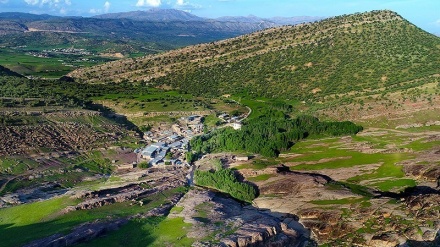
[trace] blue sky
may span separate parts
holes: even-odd
[[[158,8],[173,8],[187,11],[199,16],[206,17],[233,16],[239,16],[255,15],[261,17],[267,17],[282,16],[286,17],[297,16],[331,16],[382,9],[387,9],[395,11],[416,25],[430,32],[440,34],[440,0],[320,0],[0,0],[0,12],[6,12],[15,11],[42,14],[46,14],[68,16],[89,16],[112,12],[121,12],[137,10],[144,10],[155,7]]]

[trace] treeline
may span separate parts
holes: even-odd
[[[247,202],[251,202],[257,195],[257,191],[252,185],[245,183],[239,182],[236,177],[233,171],[229,169],[222,169],[224,168],[214,171],[205,171],[195,170],[195,183],[200,186],[208,187],[213,188],[218,190],[229,194],[233,197],[239,200]]]
[[[206,153],[228,151],[243,151],[253,153],[257,153],[267,157],[276,157],[279,153],[288,149],[296,142],[309,136],[329,136],[352,135],[357,133],[364,128],[348,121],[342,122],[320,122],[317,118],[310,116],[301,116],[295,119],[290,119],[281,112],[275,111],[271,111],[260,117],[250,121],[239,130],[234,130],[230,128],[223,128],[209,134],[193,138],[191,142],[192,150],[199,153]]]

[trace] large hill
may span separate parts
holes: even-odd
[[[188,47],[153,56],[112,62],[103,65],[77,70],[69,75],[78,79],[90,82],[120,81],[145,82],[158,86],[167,85],[197,94],[219,95],[243,92],[260,96],[291,98],[306,100],[315,97],[344,94],[375,90],[390,90],[398,88],[406,88],[423,83],[425,79],[438,74],[440,59],[440,39],[424,31],[410,23],[396,13],[389,11],[374,11],[371,12],[340,16],[313,23],[269,29],[236,38],[218,42]]]

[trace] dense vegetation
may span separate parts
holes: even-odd
[[[270,29],[234,39],[186,48],[160,55],[114,62],[104,65],[77,71],[71,74],[80,79],[99,81],[144,81],[158,86],[164,84],[193,93],[207,95],[238,94],[246,93],[250,95],[310,101],[322,100],[325,96],[338,97],[358,92],[369,92],[373,90],[389,90],[394,91],[418,85],[424,81],[420,78],[426,78],[437,73],[440,56],[440,39],[416,27],[395,13],[388,11],[377,11],[360,14],[341,16],[309,24]]]
[[[233,171],[229,169],[224,169],[222,168],[215,171],[207,171],[195,170],[195,183],[201,186],[214,188],[227,193],[233,197],[242,201],[251,202],[257,195],[257,191],[252,185],[238,181]]]
[[[250,121],[239,130],[234,130],[230,128],[219,129],[206,135],[195,137],[191,142],[191,146],[194,151],[201,153],[206,153],[226,151],[243,151],[260,154],[267,157],[275,157],[281,152],[287,150],[297,141],[310,136],[329,136],[350,135],[355,134],[362,130],[362,127],[348,121],[342,122],[320,122],[317,118],[310,116],[300,116],[295,119],[291,119],[279,111],[269,111],[263,115]]]

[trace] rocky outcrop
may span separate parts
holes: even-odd
[[[199,189],[195,189],[187,193],[177,206],[183,208],[182,212],[169,214],[169,217],[183,217],[185,222],[193,224],[187,236],[197,239],[195,246],[229,246],[234,247],[257,246],[297,246],[302,242],[301,237],[307,239],[307,232],[303,227],[294,228],[300,224],[293,220],[294,216],[290,216],[289,220],[285,220],[286,214],[282,217],[277,217],[269,211],[260,210],[252,206],[245,206],[231,198],[224,195],[210,191]],[[204,238],[212,240],[207,241],[203,241]]]
[[[79,210],[87,210],[115,203],[124,202],[134,200],[158,193],[181,186],[183,186],[186,184],[184,180],[175,179],[175,180],[170,179],[168,182],[150,189],[146,189],[139,184],[132,184],[121,187],[110,189],[106,189],[98,191],[84,191],[77,194],[73,197],[86,199],[78,205],[65,208],[65,213],[72,211]]]

